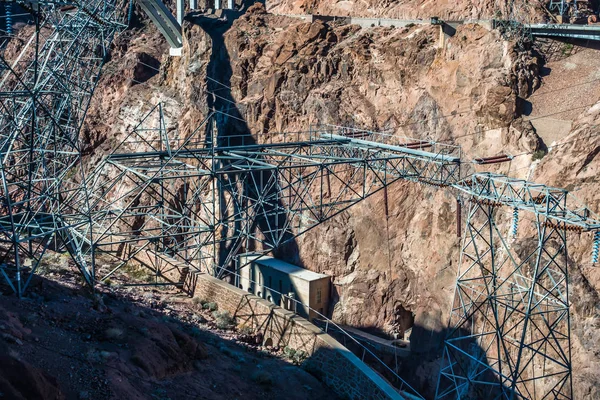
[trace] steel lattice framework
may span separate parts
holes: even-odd
[[[232,136],[211,140],[210,115],[202,126],[184,140],[166,126],[160,105],[92,172],[87,184],[93,194],[90,213],[94,222],[91,231],[81,235],[89,240],[88,248],[113,257],[112,268],[104,270],[98,280],[106,280],[133,261],[149,268],[152,274],[132,283],[138,285],[183,284],[191,269],[221,276],[232,270],[236,257],[247,252],[270,252],[401,178],[465,193],[471,201],[453,307],[437,398],[571,398],[571,375],[567,251],[567,231],[598,231],[600,223],[587,208],[577,203],[567,191],[495,174],[476,174],[461,180],[460,148],[350,128],[320,126],[308,131],[267,136]],[[535,239],[527,246],[513,246],[520,211],[534,215]],[[515,220],[509,232],[501,230],[501,208],[507,208]]]
[[[532,41],[531,30],[529,27],[529,21],[526,20],[526,15],[528,15],[527,7],[530,7],[529,2],[521,0],[511,0],[505,4],[507,8],[504,14],[500,12],[498,12],[499,19],[494,20],[494,28],[498,29],[506,40],[512,41],[514,40],[519,47],[524,46],[528,46]]]
[[[310,131],[267,136],[231,136],[213,141],[203,133],[211,117],[186,140],[168,136],[161,107],[157,106],[144,120],[90,176],[87,185],[93,199],[90,212],[94,223],[92,232],[82,232],[81,239],[94,238],[89,247],[119,259],[117,266],[98,278],[104,281],[133,260],[138,260],[149,253],[154,256],[175,258],[198,270],[221,276],[232,266],[236,256],[248,252],[268,252],[280,248],[302,234],[401,178],[417,180],[439,186],[447,186],[460,180],[460,149],[455,146],[427,143],[428,151],[406,146],[414,141],[384,134],[336,127],[318,127]],[[158,265],[152,266],[152,285],[164,280],[169,274]]]
[[[94,221],[89,248],[109,255],[117,261],[98,278],[105,281],[133,261],[150,268],[152,274],[132,283],[138,285],[174,284],[184,286],[183,278],[193,269],[219,276],[233,270],[234,259],[247,252],[268,252],[279,249],[291,240],[401,178],[465,193],[471,201],[450,325],[450,334],[445,343],[444,363],[438,386],[437,398],[571,398],[571,369],[567,257],[567,231],[598,231],[600,222],[567,191],[495,174],[475,174],[467,179],[460,180],[460,148],[348,128],[321,126],[308,131],[271,136],[229,136],[212,142],[208,117],[204,125],[186,139],[179,139],[176,132],[167,128],[159,105],[90,176],[88,186],[94,194],[91,213]],[[533,214],[535,238],[526,246],[513,246],[520,212]],[[515,219],[509,233],[501,229],[501,208],[507,208]]]
[[[567,231],[580,232],[600,229],[600,222],[592,216],[588,209],[578,204],[567,191],[495,174],[477,174],[455,185],[469,196],[470,204],[454,300],[450,320],[450,333],[445,343],[443,367],[440,374],[436,399],[473,398],[516,399],[572,399],[569,304],[567,254]],[[527,211],[533,216],[534,236],[529,239],[521,237],[521,246],[511,245],[518,234],[518,218],[521,211]],[[503,232],[499,226],[502,219],[501,208],[508,208],[514,218],[510,232]]]
[[[2,162],[0,169],[0,273],[18,296],[23,293],[46,250],[51,246],[67,249],[72,255],[86,280],[91,283],[91,266],[81,255],[81,244],[73,233],[81,224],[90,224],[90,217],[74,207],[69,199],[83,190],[80,184],[84,180],[79,135],[91,96],[97,84],[100,68],[106,59],[112,39],[119,29],[123,28],[119,1],[88,0],[84,1],[22,1],[2,2],[27,13],[31,24],[22,29],[16,37],[3,31],[0,48],[0,155]],[[21,280],[23,270],[30,272],[28,280]]]
[[[127,274],[134,285],[183,285],[193,269],[222,277],[235,268],[235,261],[241,254],[276,251],[292,243],[293,239],[398,180],[403,179],[460,191],[469,198],[470,204],[447,340],[436,398],[572,398],[567,243],[567,232],[595,231],[594,261],[598,258],[600,222],[588,209],[576,203],[567,191],[493,174],[477,174],[462,180],[460,147],[335,126],[317,126],[305,132],[217,137],[212,114],[187,138],[168,128],[160,104],[88,175],[83,167],[79,134],[113,36],[124,27],[120,1],[93,0],[83,1],[24,1],[3,3],[17,4],[31,16],[32,24],[19,32],[20,43],[7,34],[0,45],[0,185],[0,273],[14,292],[21,296],[48,248],[69,252],[89,285],[108,280],[133,263],[149,267],[150,275]],[[518,231],[517,220],[520,212],[533,215],[533,231]],[[508,209],[514,219],[510,232],[503,232],[503,209]],[[111,263],[96,269],[96,260],[107,256]]]
[[[551,0],[548,6],[548,10],[557,14],[562,17],[568,17],[571,11],[573,16],[578,17],[579,15],[579,4],[584,4],[588,3],[584,0],[583,1],[579,0]]]

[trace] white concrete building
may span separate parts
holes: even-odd
[[[295,312],[304,317],[311,319],[320,317],[317,313],[309,309],[306,305],[324,315],[327,315],[330,295],[330,276],[316,273],[271,257],[262,257],[250,255],[240,257],[239,265],[243,267],[239,269],[238,286],[242,289],[268,300],[282,307]],[[299,303],[289,300],[296,299]]]

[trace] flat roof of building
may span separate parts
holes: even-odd
[[[317,273],[295,265],[283,261],[269,256],[247,256],[247,259],[259,265],[263,265],[270,268],[298,278],[305,281],[314,281],[330,277],[328,275]]]

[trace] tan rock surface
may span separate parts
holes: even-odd
[[[434,0],[351,0],[334,1],[328,0],[267,0],[268,11],[275,13],[290,14],[314,14],[344,16],[410,19],[428,19],[434,16],[447,20],[480,19],[491,19],[508,12],[507,8],[508,2],[502,2],[487,0],[464,1]],[[533,19],[539,18],[542,14],[539,1],[530,1],[523,8],[527,17]]]
[[[577,398],[597,398],[600,394],[600,377],[598,372],[600,368],[600,347],[597,340],[600,323],[598,318],[600,299],[598,295],[600,288],[600,275],[596,266],[590,264],[591,245],[591,233],[579,235],[569,234],[571,265],[570,271],[573,323],[572,338],[575,394]],[[534,176],[535,180],[555,186],[566,188],[571,191],[594,211],[600,211],[599,177],[600,173],[600,136],[597,129],[600,124],[600,103],[598,103],[575,119],[572,130],[569,135],[556,143],[550,149],[550,153],[541,161]]]
[[[231,102],[230,129],[243,129],[237,118],[243,119],[254,133],[303,130],[315,123],[351,124],[376,130],[389,129],[400,135],[446,141],[461,145],[466,159],[508,153],[519,156],[511,164],[485,168],[466,165],[467,170],[488,170],[523,177],[531,176],[541,182],[573,189],[595,210],[599,210],[597,138],[598,106],[579,117],[564,145],[555,148],[540,162],[532,163],[531,154],[542,145],[530,123],[521,119],[518,96],[527,97],[541,84],[538,74],[539,60],[528,52],[518,52],[496,32],[490,32],[477,25],[461,25],[444,50],[437,47],[438,29],[427,26],[398,29],[379,28],[360,30],[356,27],[302,22],[296,19],[267,14],[258,6],[237,21],[228,29],[215,19],[201,18],[185,25],[184,57],[169,59],[153,28],[146,28],[110,62],[91,113],[90,148],[95,148],[94,161],[158,101],[164,102],[169,129],[178,128],[182,136],[191,132],[208,112],[208,102]],[[307,268],[332,275],[335,289],[334,320],[353,326],[378,329],[390,333],[396,331],[408,312],[414,314],[413,349],[424,352],[438,345],[445,327],[453,293],[459,251],[456,233],[456,206],[454,193],[400,181],[387,190],[388,216],[383,191],[297,240],[300,254],[288,254],[291,260],[300,262]],[[597,332],[597,292],[600,280],[594,269],[588,266],[591,241],[572,238],[574,298],[574,362],[575,374],[579,398],[595,398],[597,349],[591,332]],[[147,76],[135,68],[145,59],[147,53],[160,62],[160,73],[144,82],[134,83],[135,76]],[[416,370],[423,389],[430,391],[437,375],[435,361],[419,364]],[[488,8],[476,6],[459,12],[480,18]],[[306,12],[304,2],[294,2],[288,12]],[[384,3],[380,10],[393,9],[392,3]],[[207,81],[207,72],[220,83]],[[314,3],[314,7],[324,7],[325,2]]]

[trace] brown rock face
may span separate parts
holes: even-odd
[[[596,339],[600,325],[598,321],[600,299],[598,295],[600,288],[600,276],[597,266],[590,264],[592,242],[590,233],[578,235],[572,234],[568,237],[570,249],[570,297],[572,301],[572,337],[575,397],[580,398],[593,399],[600,396],[600,352]],[[548,154],[543,158],[535,172],[534,180],[570,190],[583,202],[595,211],[600,210],[599,178],[600,174],[600,139],[597,128],[600,123],[600,103],[597,104],[585,111],[576,119],[569,135],[551,146]]]
[[[511,43],[502,40],[498,33],[473,24],[460,26],[445,48],[438,48],[438,28],[423,25],[402,29],[375,28],[362,30],[355,26],[305,22],[266,13],[260,4],[232,24],[207,17],[197,17],[186,23],[183,58],[161,57],[165,47],[149,48],[160,41],[151,27],[142,29],[107,66],[110,72],[104,78],[90,116],[90,141],[94,161],[159,101],[163,102],[169,129],[178,129],[183,136],[194,130],[212,105],[230,105],[226,116],[230,130],[272,134],[276,132],[304,130],[316,122],[367,127],[374,130],[388,130],[404,136],[450,142],[463,147],[466,172],[485,170],[530,179],[574,190],[595,210],[600,210],[598,183],[598,136],[593,133],[598,123],[600,104],[583,114],[576,122],[570,135],[554,147],[542,142],[530,123],[519,118],[521,102],[543,84],[538,74],[540,60],[530,52],[517,51]],[[334,321],[390,333],[402,333],[409,319],[414,318],[412,349],[425,354],[439,346],[446,326],[454,287],[459,256],[459,241],[456,235],[456,193],[401,181],[296,240],[300,252],[286,256],[310,269],[333,275],[334,298],[330,308]],[[584,266],[589,259],[590,241],[571,238],[573,267],[574,307],[573,329],[576,387],[581,396],[597,397],[597,353],[592,338],[598,327],[597,292],[600,280],[594,269]],[[472,6],[460,8],[454,4],[421,2],[412,15],[417,17],[436,12],[443,18],[483,17],[493,8],[486,2],[471,2]],[[280,12],[332,12],[351,3],[349,13],[374,8],[374,2],[288,2],[284,0],[268,4]],[[467,160],[507,153],[517,156],[511,164],[477,167]],[[161,61],[160,72],[142,83],[133,82],[150,71],[137,70],[146,53]],[[422,377],[422,387],[431,389],[437,375],[435,363],[419,363],[416,374]],[[378,9],[390,16],[407,2],[377,2]],[[532,154],[548,145],[550,151],[541,162],[532,163]],[[154,375],[167,373],[149,368]]]
[[[486,0],[465,1],[413,0],[370,0],[356,1],[352,0],[342,1],[316,0],[267,0],[267,7],[270,12],[284,14],[313,14],[364,17],[411,19],[428,19],[435,16],[448,20],[479,19],[488,19],[509,14],[509,2]],[[540,6],[544,3],[540,1],[532,1],[518,7],[523,16],[534,21],[544,16]]]
[[[55,379],[43,371],[20,359],[15,351],[10,349],[8,345],[21,346],[25,337],[31,333],[30,329],[24,328],[17,315],[0,307],[0,392],[3,398],[19,400],[33,399],[48,400],[60,400],[64,398]]]
[[[510,146],[519,150],[522,152],[533,153],[541,149],[544,144],[536,133],[530,121],[523,120],[522,117],[513,121],[507,133],[507,135],[503,136],[503,146]]]
[[[10,349],[8,344],[20,346],[25,338],[31,331],[23,326],[17,315],[0,307],[0,392],[3,398],[19,400],[31,399],[50,400],[59,400],[64,398],[55,379],[41,370],[18,358],[16,352]]]
[[[33,399],[48,400],[60,400],[65,398],[59,389],[56,380],[47,374],[25,362],[6,354],[0,348],[0,391],[5,398],[19,400]]]
[[[207,111],[207,105],[217,102],[236,102],[231,112],[245,120],[252,133],[307,129],[311,123],[349,124],[393,131],[408,136],[457,142],[467,148],[473,156],[487,155],[491,148],[522,148],[519,134],[501,145],[485,133],[473,134],[492,128],[507,129],[517,112],[518,80],[513,58],[522,56],[496,34],[476,25],[462,25],[444,50],[437,47],[437,27],[361,30],[355,26],[306,23],[293,19],[266,14],[261,5],[255,5],[229,29],[220,21],[203,17],[193,20],[186,26],[184,56],[177,59],[164,58],[160,74],[145,83],[134,85],[132,76],[119,73],[110,74],[105,78],[95,111],[105,119],[131,123],[151,106],[150,101],[165,101],[170,124],[177,124],[182,134],[188,133]],[[411,313],[435,303],[440,310],[444,309],[453,284],[457,256],[454,220],[455,206],[453,196],[403,182],[388,190],[389,216],[385,216],[381,194],[298,240],[301,261],[307,268],[333,274],[339,301],[331,311],[337,320],[357,326],[372,326],[393,331],[398,303]],[[143,39],[136,39],[122,55],[128,60],[139,60],[138,43]],[[432,286],[422,291],[424,283],[439,275]],[[424,253],[421,249],[429,244],[436,250]],[[240,129],[232,118],[231,129]],[[120,80],[120,90],[115,90],[116,79]],[[122,134],[114,129],[108,137]]]
[[[132,361],[146,372],[152,378],[160,379],[191,370],[194,360],[206,359],[207,355],[206,350],[195,340],[186,334],[176,329],[172,329],[164,324],[158,323],[152,323],[147,326],[148,337],[137,339],[128,344],[133,348],[132,355]]]

